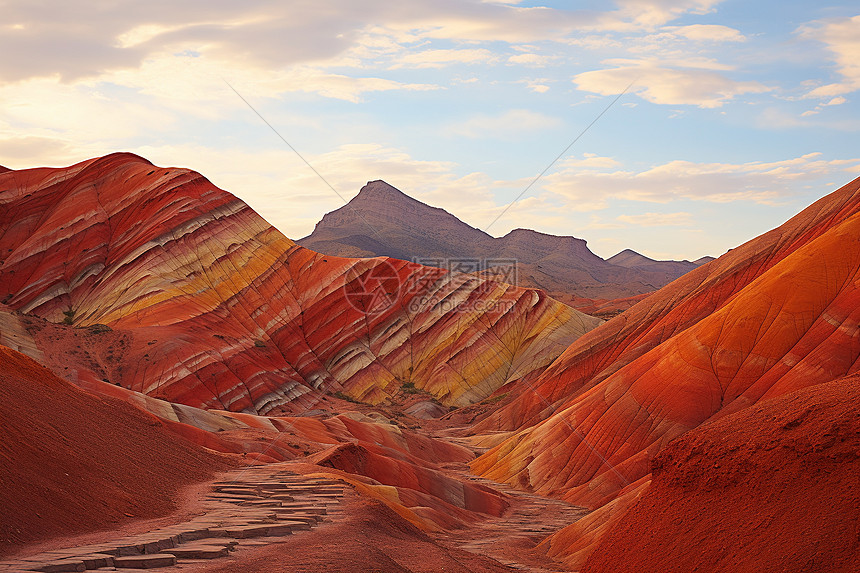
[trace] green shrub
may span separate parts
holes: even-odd
[[[401,389],[404,393],[409,394],[414,394],[423,393],[423,391],[415,387],[414,382],[407,382],[402,384]]]

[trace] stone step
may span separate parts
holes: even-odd
[[[112,567],[114,563],[114,556],[109,554],[98,553],[81,556],[81,559],[84,563],[87,570],[91,570],[106,567]]]
[[[83,560],[73,559],[67,559],[63,560],[51,561],[36,565],[34,563],[34,568],[28,569],[31,571],[40,571],[46,573],[54,573],[77,572],[86,571],[86,566]]]
[[[293,531],[306,531],[311,529],[311,525],[308,521],[292,520],[279,520],[278,525],[282,525],[291,527]]]
[[[282,507],[283,502],[275,500],[255,500],[251,501],[245,501],[238,504],[239,506],[246,507],[254,507],[273,508]]]
[[[214,534],[225,537],[231,537],[235,539],[243,539],[256,537],[277,536],[291,535],[294,528],[293,523],[279,523],[277,524],[261,524],[238,526],[230,526],[222,528],[209,530]]]
[[[261,494],[261,488],[249,485],[235,484],[230,485],[216,485],[213,487],[214,491],[219,493],[244,494]]]
[[[118,569],[150,569],[173,566],[176,565],[176,556],[168,554],[154,554],[152,555],[128,556],[118,557],[114,559],[114,566]]]
[[[104,552],[117,556],[132,556],[148,554],[159,554],[163,549],[175,547],[181,542],[181,535],[177,534],[158,535],[144,534],[143,535],[118,541],[118,545],[114,546],[113,549],[108,548]]]
[[[265,499],[264,496],[257,494],[222,494],[217,493],[208,495],[206,499],[212,501],[236,502]]]
[[[214,483],[203,507],[205,513],[187,522],[116,540],[112,542],[46,552],[20,560],[0,562],[0,572],[43,571],[126,570],[143,570],[176,566],[178,560],[186,564],[194,561],[223,557],[240,545],[266,545],[277,542],[278,538],[300,531],[309,530],[325,519],[331,504],[333,513],[338,513],[337,504],[346,491],[344,483],[336,480],[307,478],[295,474],[256,468],[250,471],[243,470]]]
[[[222,538],[209,538],[201,541],[200,540],[200,544],[205,545],[223,547],[231,551],[235,550],[236,547],[240,542],[234,539]]]
[[[158,531],[165,533],[172,533],[178,536],[180,543],[185,543],[209,537],[208,527],[188,523],[181,526],[176,526],[160,530]]]
[[[322,516],[318,515],[302,514],[276,514],[275,519],[279,520],[283,520],[300,521],[308,523],[313,526],[322,521],[323,520]]]
[[[263,491],[281,491],[290,487],[289,484],[284,483],[280,482],[258,482],[254,483],[248,483],[249,486],[258,488]]]
[[[178,559],[213,559],[228,556],[228,547],[206,544],[199,542],[191,544],[186,544],[176,548],[165,550],[165,552],[173,555]]]
[[[316,525],[316,521],[310,520],[298,520],[294,519],[290,516],[284,516],[283,518],[277,519],[269,519],[253,520],[247,524],[250,525],[263,525],[270,524],[283,525],[287,524],[291,525],[293,530],[309,530],[311,527]]]
[[[272,512],[279,515],[296,513],[300,514],[323,515],[327,514],[327,507],[310,507],[302,505],[290,506],[285,504],[278,508],[273,508]]]

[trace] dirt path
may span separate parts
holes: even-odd
[[[507,495],[510,506],[502,517],[491,517],[473,524],[469,528],[436,534],[439,541],[471,552],[488,556],[513,569],[538,573],[561,572],[567,569],[533,550],[546,537],[587,515],[589,510],[563,501],[521,491],[507,485],[473,475],[466,464],[448,464],[443,468],[453,477],[490,487]],[[438,435],[434,438],[445,440],[471,449],[477,453],[484,453],[470,446],[469,441]]]
[[[472,475],[466,463],[447,463],[440,468],[456,480],[480,484],[504,493],[510,505],[502,517],[482,516],[462,529],[425,535],[377,501],[365,499],[339,480],[298,475],[302,470],[288,462],[240,469],[220,474],[214,482],[194,486],[186,495],[179,512],[167,518],[138,522],[115,533],[106,532],[56,540],[24,550],[13,560],[0,562],[0,572],[114,570],[183,570],[190,573],[243,571],[350,572],[363,570],[365,564],[374,571],[397,573],[500,573],[513,570],[547,573],[565,570],[533,549],[548,535],[583,517],[588,510],[556,500],[525,492]],[[469,447],[468,442],[440,433],[432,437]]]
[[[200,506],[200,510],[171,525],[149,528],[131,535],[101,534],[99,542],[90,544],[57,542],[52,549],[34,553],[24,553],[12,560],[0,562],[0,572],[44,571],[53,572],[124,569],[128,570],[176,568],[226,557],[235,549],[264,546],[295,532],[308,531],[329,517],[329,507],[336,508],[344,494],[345,484],[336,480],[311,478],[294,474],[284,463],[244,468],[222,474],[211,486]]]

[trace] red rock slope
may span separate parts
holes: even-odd
[[[522,428],[475,462],[472,467],[480,474],[595,508],[611,502],[622,491],[634,492],[649,476],[652,458],[672,440],[692,429],[766,399],[856,372],[860,355],[860,202],[860,179],[819,201],[779,228],[684,276],[573,344],[536,382],[537,393],[527,391],[481,424],[481,429]]]
[[[466,448],[431,438],[407,429],[409,417],[400,416],[400,423],[361,405],[368,415],[353,410],[356,406],[344,400],[324,396],[319,410],[292,417],[259,416],[245,413],[201,409],[161,400],[101,381],[87,383],[87,388],[96,394],[121,400],[158,417],[164,427],[191,442],[218,452],[240,454],[245,462],[267,462],[291,460],[307,456],[320,465],[309,472],[331,471],[357,487],[365,495],[379,499],[407,520],[426,531],[460,527],[487,514],[498,515],[507,507],[507,502],[497,493],[445,475],[439,466],[451,463],[465,463],[474,459],[474,454]],[[78,364],[97,363],[123,343],[122,334],[98,328],[75,328],[68,325],[47,323],[44,319],[12,313],[0,306],[0,344],[13,347],[45,361],[62,352],[74,352]],[[37,343],[28,330],[53,350],[47,354],[38,351]],[[333,416],[322,410],[342,412]]]
[[[532,386],[538,392],[523,392],[521,398],[481,423],[477,430],[514,430],[542,421],[581,392],[608,378],[621,367],[641,357],[664,342],[713,313],[760,275],[801,247],[860,210],[860,180],[856,180],[818,201],[781,226],[730,251],[721,257],[692,271],[634,306],[619,317],[594,330],[571,345]]]
[[[157,167],[132,154],[114,154],[61,169],[35,169],[0,173],[0,302],[9,308],[80,327],[109,328],[117,342],[97,358],[74,346],[58,348],[59,341],[36,337],[50,367],[62,376],[83,383],[105,380],[156,397],[200,407],[267,413],[278,407],[297,409],[312,407],[323,393],[340,391],[365,402],[378,403],[408,382],[429,391],[447,405],[463,405],[481,399],[505,383],[541,370],[577,337],[599,323],[537,292],[386,258],[362,260],[326,257],[295,245],[239,200],[190,170]]]
[[[142,518],[166,515],[175,510],[178,491],[184,485],[208,479],[214,471],[228,468],[228,461],[186,441],[167,430],[157,418],[119,400],[89,394],[60,379],[32,360],[0,345],[0,492],[0,555],[8,554],[22,544],[45,538],[112,527],[133,517]]]
[[[583,569],[583,573],[733,572],[745,573],[821,571],[850,573],[860,571],[860,378],[856,375],[771,399],[689,432],[669,445],[654,459],[652,486],[601,542]]]

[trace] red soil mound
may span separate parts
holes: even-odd
[[[0,511],[0,554],[4,555],[27,543],[46,538],[107,528],[128,520],[166,515],[175,509],[179,490],[185,485],[205,480],[215,471],[227,467],[228,461],[199,448],[166,430],[157,418],[119,400],[89,394],[60,379],[30,359],[5,347],[0,346]]]
[[[601,542],[585,566],[582,573],[715,572],[749,573],[822,571],[847,573],[860,571],[860,379],[857,375],[771,399],[692,431],[667,446],[653,461],[653,484]]]
[[[502,515],[508,506],[502,495],[497,492],[479,484],[465,483],[447,476],[436,468],[414,456],[398,453],[387,448],[382,448],[370,443],[350,443],[338,446],[311,459],[316,464],[337,469],[352,474],[366,476],[382,484],[397,487],[401,503],[408,507],[429,507],[444,526],[455,526],[457,517],[464,520],[469,519],[468,511],[498,516]]]

